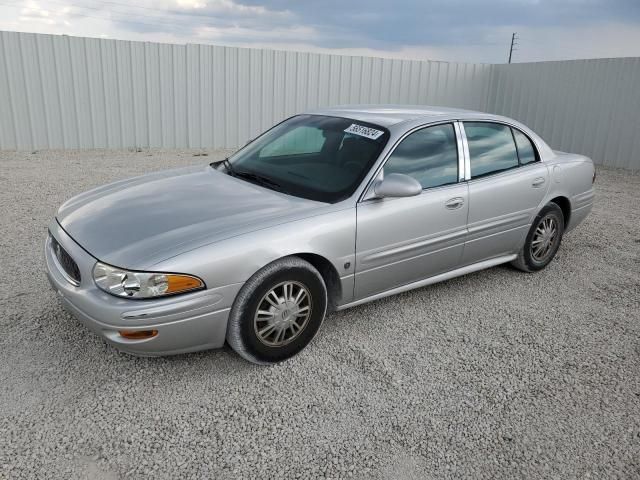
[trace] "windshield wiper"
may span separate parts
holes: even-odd
[[[287,193],[282,185],[278,182],[266,176],[252,172],[236,170],[228,159],[228,157],[220,161],[210,163],[211,168],[216,168],[221,165],[225,167],[229,175],[237,178],[241,178],[251,182],[280,192]]]
[[[252,172],[234,170],[234,176],[238,178],[242,178],[265,187],[285,193],[287,193],[282,185],[278,182],[270,178],[260,174]]]

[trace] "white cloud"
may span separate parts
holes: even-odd
[[[317,37],[317,32],[311,27],[294,25],[290,27],[277,27],[266,30],[258,30],[235,25],[228,27],[204,27],[196,29],[195,33],[199,41],[205,41],[238,44],[245,46],[267,45],[276,41],[281,45],[290,45],[290,42],[296,42],[302,38],[310,41]],[[309,48],[310,44],[303,44]]]
[[[204,2],[197,0],[177,0],[177,4],[178,6],[183,8],[200,9],[205,8],[207,4]]]
[[[511,32],[518,31],[521,42],[513,56],[515,62],[618,56],[640,56],[640,23],[594,19],[587,25],[567,21],[553,26],[522,26],[523,19],[518,17],[519,25],[508,25],[502,20],[496,25],[474,25],[468,41],[459,34],[461,25],[445,25],[441,27],[450,34],[440,35],[432,42],[426,34],[422,44],[402,44],[402,32],[392,29],[382,32],[371,29],[370,23],[380,21],[377,15],[364,15],[352,19],[354,28],[332,24],[330,19],[303,18],[300,13],[285,9],[275,9],[262,5],[246,5],[230,0],[149,0],[128,4],[123,0],[100,3],[95,0],[73,0],[72,4],[64,0],[28,0],[20,4],[0,4],[0,30],[8,30],[175,43],[203,43],[344,54],[475,62],[506,62]],[[544,3],[543,0],[521,0],[521,4]],[[583,8],[583,3],[573,8]]]

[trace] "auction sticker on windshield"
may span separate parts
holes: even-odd
[[[343,132],[355,134],[361,136],[372,139],[377,139],[385,132],[370,127],[366,127],[361,125],[356,124],[352,124]]]

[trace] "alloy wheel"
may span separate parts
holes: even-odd
[[[257,337],[263,344],[273,347],[278,347],[288,344],[299,336],[307,325],[312,311],[312,299],[308,289],[303,284],[293,281],[287,281],[276,285],[265,294],[259,303],[254,319],[254,330]]]
[[[558,235],[558,224],[556,218],[550,215],[548,215],[541,220],[537,226],[531,242],[531,256],[535,261],[540,262],[546,261],[549,255],[553,253],[553,248]]]

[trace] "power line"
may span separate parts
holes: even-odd
[[[517,32],[514,32],[512,35],[510,49],[509,53],[508,62],[510,64],[512,60],[512,55],[514,50],[518,49],[514,47],[519,43],[516,42],[517,38]]]

